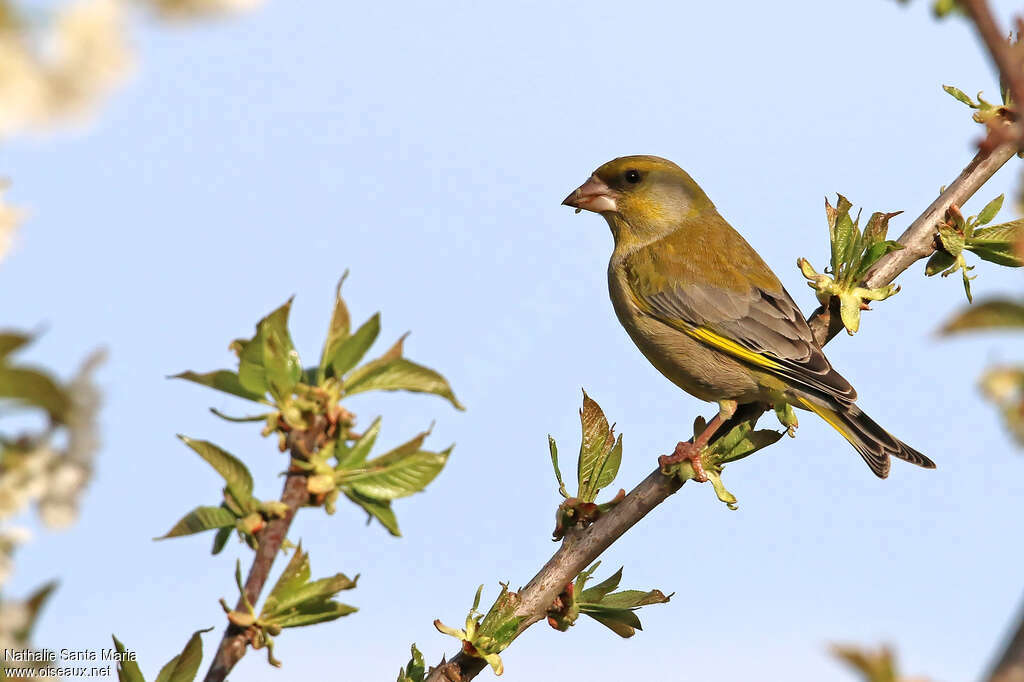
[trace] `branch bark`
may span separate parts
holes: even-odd
[[[520,604],[515,614],[522,619],[516,636],[543,618],[555,598],[576,575],[596,560],[605,549],[683,485],[676,479],[662,475],[656,468],[617,505],[585,529],[574,529],[567,534],[560,547],[529,583],[518,592]],[[866,277],[867,286],[877,287],[891,282],[917,260],[929,256],[935,249],[937,225],[951,205],[961,205],[1017,152],[1016,144],[1004,143],[991,150],[981,150],[966,168],[908,228],[899,239],[905,248],[885,255]],[[486,665],[483,659],[460,652],[432,669],[426,679],[430,682],[462,682],[473,679]],[[837,310],[822,306],[811,315],[809,322],[819,343],[826,344],[842,327]],[[727,433],[732,424],[759,416],[763,409],[759,404],[745,405],[718,433]]]

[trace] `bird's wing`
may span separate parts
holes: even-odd
[[[717,258],[705,252],[698,255],[716,260],[703,266],[713,268],[714,276],[697,278],[692,272],[694,253],[653,243],[647,248],[648,254],[637,254],[648,262],[644,268],[633,269],[626,265],[626,272],[634,304],[644,313],[716,349],[814,393],[824,393],[844,403],[854,402],[856,391],[829,363],[794,301],[754,251],[743,241],[750,254],[742,254],[745,258]],[[760,277],[736,271],[737,267],[755,268]],[[635,274],[647,270],[659,273],[656,277]],[[757,262],[743,263],[752,256]]]

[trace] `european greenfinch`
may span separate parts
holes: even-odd
[[[734,413],[738,404],[761,402],[778,406],[784,403],[816,413],[848,440],[878,477],[887,477],[891,456],[928,468],[936,466],[930,459],[891,435],[857,407],[855,390],[830,364],[795,302],[776,276],[744,238],[729,225],[696,182],[676,164],[655,156],[629,156],[612,160],[598,168],[587,181],[565,199],[564,205],[601,214],[609,224],[615,244],[608,268],[609,290],[615,313],[638,348],[659,371],[679,387],[702,400],[718,402],[719,412],[691,442],[680,443],[672,456],[660,458],[661,464],[690,460],[699,480],[707,479],[698,455],[720,426]]]

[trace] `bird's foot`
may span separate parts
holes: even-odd
[[[672,455],[663,455],[658,458],[659,467],[663,470],[672,465],[687,461],[691,463],[694,473],[694,479],[699,482],[705,482],[709,480],[701,458],[701,449],[697,447],[692,443],[687,441],[683,441],[678,443]]]

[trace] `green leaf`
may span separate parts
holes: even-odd
[[[903,213],[900,211],[887,213],[881,212],[876,212],[872,214],[864,230],[864,243],[866,247],[870,247],[878,243],[886,240],[889,220]]]
[[[582,593],[578,595],[577,600],[580,604],[587,603],[597,604],[601,603],[605,596],[617,588],[621,580],[623,568],[621,567],[613,575],[600,583],[583,591]]]
[[[196,383],[239,397],[256,402],[267,403],[262,391],[251,391],[243,387],[237,374],[228,370],[217,370],[203,374],[188,371],[167,377],[174,379],[182,379]]]
[[[288,319],[292,300],[290,300],[262,319],[257,325],[256,335],[250,341],[243,343],[239,360],[239,381],[246,390],[261,394],[268,390],[277,402],[282,402],[289,396],[302,376],[303,371],[299,357],[292,342],[288,329]]]
[[[968,244],[967,248],[983,260],[1007,267],[1020,267],[1024,264],[1016,254],[1014,245],[1010,244],[980,245],[978,244]]]
[[[0,332],[0,361],[2,361],[9,355],[31,341],[32,337],[28,335],[16,332]]]
[[[1024,219],[1022,219],[976,230],[966,245],[969,249],[985,260],[1012,267],[1020,267],[1022,263],[1016,254],[1015,247],[1024,237]]]
[[[381,425],[381,417],[377,417],[366,431],[361,435],[359,439],[342,454],[339,454],[336,470],[346,470],[355,468],[363,465],[377,439]]]
[[[401,536],[396,517],[392,509],[390,501],[384,501],[368,498],[351,490],[343,489],[344,494],[353,502],[361,507],[368,514],[367,523],[374,518],[378,520],[392,536],[399,537]]]
[[[389,454],[368,462],[366,468],[344,473],[339,480],[339,484],[350,487],[356,492],[371,499],[386,501],[410,495],[422,490],[438,475],[445,465],[452,448],[438,453],[418,451],[394,458]]]
[[[943,90],[959,101],[972,108],[973,109],[977,108],[977,107],[973,100],[962,91],[954,86],[942,85]]]
[[[329,364],[335,377],[341,377],[358,364],[379,335],[380,327],[380,314],[379,312],[370,317],[356,332],[339,343],[330,357]]]
[[[381,371],[394,360],[402,357],[404,342],[410,332],[406,332],[381,356],[362,365],[351,372],[344,380],[344,387],[347,393],[352,384],[357,384],[366,380],[373,375]]]
[[[599,490],[613,481],[617,473],[621,459],[621,436],[617,442],[600,406],[587,395],[584,390],[583,406],[580,411],[582,437],[577,469],[578,473],[578,496],[581,501],[588,502],[594,501]]]
[[[826,209],[830,219],[830,234],[832,238],[832,256],[831,263],[833,277],[839,277],[846,254],[854,235],[854,224],[848,213],[853,206],[844,196],[837,194],[837,207],[833,210],[826,199]]]
[[[212,628],[195,631],[189,639],[181,653],[173,658],[160,670],[155,682],[193,682],[197,673],[202,660],[202,643],[200,635],[214,629]]]
[[[926,265],[925,272],[926,276],[933,276],[948,269],[956,262],[956,258],[945,251],[936,250],[929,259]]]
[[[426,668],[423,656],[414,643],[411,647],[411,657],[406,666],[400,669],[396,682],[424,682],[424,678],[426,673]]]
[[[297,627],[332,620],[356,611],[356,608],[335,602],[331,598],[340,591],[354,588],[357,582],[340,573],[327,578],[309,582],[310,572],[308,554],[303,551],[300,543],[267,599],[261,612],[260,620],[273,623],[282,627]]]
[[[62,423],[70,406],[70,399],[63,389],[49,376],[39,371],[0,365],[0,399],[10,399],[28,406],[37,407],[46,411],[52,420]]]
[[[234,423],[248,423],[265,421],[268,417],[275,413],[271,412],[255,415],[248,415],[240,417],[231,416],[211,407],[209,409],[212,414],[226,421]]]
[[[458,401],[446,379],[436,371],[403,358],[399,357],[375,367],[374,371],[362,373],[356,377],[355,371],[345,386],[346,394],[351,395],[372,390],[403,391],[426,393],[437,395],[447,399],[456,409],[465,410],[464,406]]]
[[[1001,194],[987,204],[977,216],[977,225],[983,225],[987,224],[993,220],[1001,208],[1004,200],[1004,195]]]
[[[950,320],[940,329],[940,333],[946,335],[967,331],[1014,329],[1024,328],[1024,304],[1007,300],[990,300],[963,309]]]
[[[577,595],[582,594],[586,584],[599,567],[602,561],[598,560],[587,569],[580,572],[574,582],[574,590]]]
[[[430,434],[430,429],[418,434],[408,441],[399,445],[385,453],[365,463],[366,467],[383,467],[399,461],[419,451],[428,435]]]
[[[862,235],[859,229],[860,210],[850,228],[850,238],[843,256],[843,277],[844,281],[849,281],[851,275],[859,269],[861,259],[863,252],[863,242]]]
[[[166,534],[155,539],[160,540],[202,532],[217,528],[234,528],[237,519],[233,513],[224,507],[200,506],[194,509],[177,522]]]
[[[117,671],[119,682],[145,682],[144,678],[137,662],[132,660],[117,661]],[[117,652],[122,654],[126,652],[126,649],[116,636],[111,635]]]
[[[970,280],[974,278],[969,276],[969,270],[974,268],[965,266],[962,269],[962,273],[963,283],[965,290],[966,295],[969,303],[973,303],[973,298],[970,285]]]
[[[558,461],[557,447],[555,439],[549,434],[548,437],[550,454],[554,471],[559,487],[559,493],[565,498],[569,497],[559,468]]]
[[[711,456],[719,463],[725,463],[741,459],[778,441],[785,433],[768,429],[754,431],[751,423],[747,421],[737,425],[727,434],[714,442],[710,447]]]
[[[241,507],[248,509],[252,501],[253,479],[251,474],[245,465],[240,460],[211,442],[200,440],[195,440],[179,434],[179,438],[213,467],[222,477],[226,481],[228,491]]]
[[[896,241],[886,240],[874,242],[867,250],[862,258],[860,266],[855,274],[854,280],[860,280],[875,263],[883,256],[894,251],[905,248],[902,244]]]
[[[27,613],[23,626],[17,629],[13,632],[16,641],[26,641],[30,639],[40,612],[58,585],[57,581],[49,581],[34,591],[24,602],[24,607]]]
[[[595,492],[611,484],[614,480],[618,472],[621,462],[622,451],[623,447],[622,442],[622,435],[620,434],[618,438],[610,449],[606,449],[599,463],[595,468],[596,473],[594,486]],[[610,437],[615,436],[611,432]]]
[[[301,540],[288,563],[276,582],[263,607],[263,612],[269,612],[274,610],[277,604],[288,599],[304,586],[311,576],[311,572],[307,553],[302,550]]]
[[[320,364],[317,370],[316,379],[318,384],[325,378],[326,372],[339,348],[350,335],[350,317],[348,309],[341,295],[341,288],[348,274],[347,269],[337,284],[335,296],[335,304],[322,353]]]
[[[635,630],[642,630],[641,622],[633,611],[626,609],[607,608],[600,605],[580,604],[580,612],[590,617],[604,625],[623,638],[633,637]]]
[[[231,535],[232,527],[225,526],[218,529],[214,537],[211,554],[215,555],[219,554],[223,549]]]
[[[326,599],[321,599],[303,603],[291,611],[276,618],[274,622],[283,628],[299,627],[331,621],[358,611],[357,607]]]
[[[939,231],[939,237],[943,247],[947,252],[955,257],[961,253],[965,245],[965,236],[958,231],[952,228],[940,224]]]
[[[601,602],[602,606],[617,608],[638,608],[647,605],[653,604],[666,603],[670,601],[670,596],[667,596],[659,590],[655,589],[650,591],[634,590],[625,590],[608,594]]]

